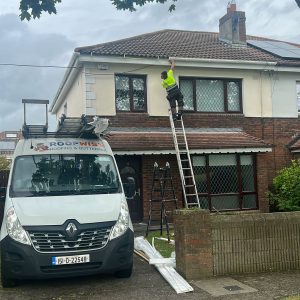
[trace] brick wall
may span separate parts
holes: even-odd
[[[282,270],[300,269],[300,212],[280,213],[258,213],[212,214],[204,210],[177,210],[175,214],[175,229],[176,251],[177,268],[179,272],[189,279],[194,279],[217,275],[252,273]]]
[[[257,153],[257,175],[258,205],[261,212],[269,212],[268,200],[266,196],[267,190],[278,170],[289,165],[293,157],[286,146],[300,129],[300,118],[247,118],[242,114],[233,114],[185,113],[184,118],[185,128],[241,128],[247,133],[258,138],[262,139],[269,144],[273,145],[273,151],[270,153]],[[150,116],[146,113],[119,113],[115,116],[110,116],[111,127],[170,127],[169,121],[168,117],[158,117]],[[144,208],[144,220],[148,216],[148,206],[151,190],[153,165],[155,161],[163,165],[166,161],[170,161],[174,176],[177,174],[178,190],[181,190],[180,181],[177,168],[176,157],[163,155],[157,156],[149,156],[143,156],[143,186]],[[182,201],[182,196],[180,192],[177,197]]]

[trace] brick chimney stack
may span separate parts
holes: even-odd
[[[236,4],[234,0],[231,0],[228,4],[227,9],[227,13],[219,21],[219,40],[233,45],[242,46],[246,46],[246,21],[245,12],[239,11],[236,10]]]

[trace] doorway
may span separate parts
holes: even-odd
[[[127,198],[127,201],[132,222],[138,222],[142,221],[143,215],[143,202],[141,190],[142,188],[141,180],[142,181],[142,156],[121,156],[115,155],[116,160],[119,170],[121,178],[123,184],[127,182],[127,178],[130,177],[134,178],[136,187],[135,194],[132,198]]]

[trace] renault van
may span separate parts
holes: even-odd
[[[120,277],[129,277],[132,271],[133,261],[133,244],[134,236],[125,195],[115,160],[111,148],[106,140],[98,139],[64,138],[29,138],[20,140],[16,146],[9,178],[0,238],[1,254],[1,278],[3,287],[13,286],[21,279],[36,279],[75,276],[102,273],[112,273]]]

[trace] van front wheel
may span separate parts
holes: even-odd
[[[1,283],[3,288],[10,288],[16,286],[17,284],[15,280],[8,278],[7,277],[7,271],[5,269],[3,260],[2,255],[1,253]]]
[[[133,264],[131,264],[129,268],[117,271],[115,274],[116,277],[121,278],[129,278],[131,276],[133,267]]]

